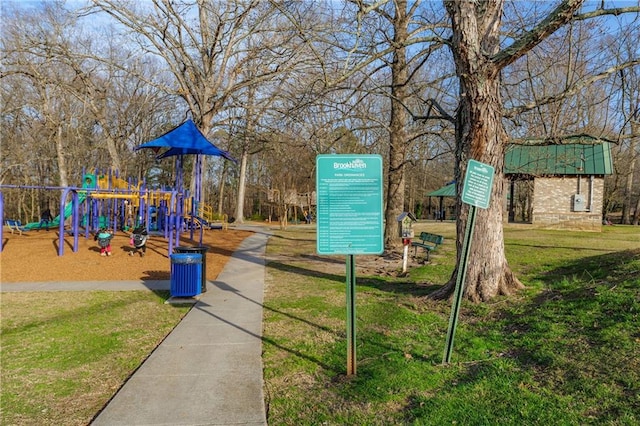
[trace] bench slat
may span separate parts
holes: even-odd
[[[426,232],[421,232],[419,236],[420,242],[417,241],[411,242],[411,246],[414,247],[414,257],[417,256],[417,249],[422,248],[426,253],[426,260],[429,261],[429,253],[434,250],[436,250],[438,246],[444,242],[444,237],[440,235],[433,234]]]

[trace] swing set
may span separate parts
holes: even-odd
[[[0,185],[0,220],[5,224],[3,188],[58,190],[62,191],[60,198],[60,214],[50,222],[50,226],[58,228],[59,233],[58,256],[64,255],[65,237],[69,233],[73,238],[73,252],[78,252],[79,236],[83,230],[85,238],[102,228],[127,231],[141,224],[147,227],[147,231],[155,232],[168,240],[168,255],[172,254],[179,243],[181,232],[190,232],[190,239],[194,241],[194,231],[199,228],[201,245],[206,221],[197,215],[204,207],[200,201],[200,196],[202,185],[202,155],[221,156],[232,161],[237,162],[226,152],[221,150],[206,139],[190,119],[186,122],[157,138],[134,149],[137,150],[149,148],[157,152],[164,148],[164,152],[156,156],[157,160],[168,157],[175,157],[176,182],[174,188],[162,190],[150,190],[144,181],[135,183],[129,180],[122,179],[115,173],[83,173],[83,185],[78,187]],[[194,168],[195,190],[193,196],[183,189],[183,155],[195,155]],[[41,223],[34,222],[24,226],[25,230],[34,229]],[[3,248],[3,228],[0,228],[0,253]]]

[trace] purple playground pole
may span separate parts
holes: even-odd
[[[184,191],[183,160],[183,155],[176,156],[176,184],[175,191],[177,191],[175,210],[175,227],[176,237],[173,247],[177,247],[180,242],[180,234],[182,230],[183,222],[184,203],[185,199]]]
[[[202,155],[196,155],[195,163],[194,168],[195,166],[195,183],[194,185],[195,191],[194,197],[196,205],[195,208],[196,213],[198,208],[201,201],[202,181]]]
[[[111,207],[112,208],[111,212],[113,220],[112,225],[112,229],[114,233],[114,235],[118,228],[118,208],[119,200],[116,198],[112,200]]]
[[[0,252],[2,252],[3,247],[4,243],[3,236],[3,231],[4,225],[3,227],[4,221],[4,199],[3,194],[4,193],[0,192],[0,242]]]
[[[163,227],[164,237],[166,240],[169,236],[169,230],[170,208],[171,204],[170,204],[173,200],[173,193],[171,193],[171,198],[168,205],[166,200],[164,200],[162,204],[163,214]]]
[[[191,217],[189,228],[190,235],[190,239],[193,240],[196,212],[196,201],[197,203],[196,197],[191,196],[193,197],[190,197],[191,201],[191,210],[189,213]]]
[[[74,252],[78,251],[77,213],[78,209],[78,195],[76,190],[72,188],[66,188],[61,197],[60,208],[59,235],[58,256],[63,256],[64,252],[64,221],[65,203],[69,193],[72,195],[72,211],[75,215],[75,219],[72,218],[72,226],[74,228]]]
[[[196,216],[198,213],[199,207],[202,201],[201,197],[202,193],[202,180],[203,176],[202,172],[203,168],[203,156],[199,154],[196,157],[196,165],[195,185],[196,191],[194,199],[192,203],[193,212],[193,216]],[[200,245],[202,245],[203,235],[203,224],[201,220],[200,227]],[[193,232],[191,238],[193,241]]]
[[[85,239],[89,238],[90,223],[91,201],[88,191],[85,191],[85,199],[83,203],[82,203],[80,215],[81,221],[84,217],[85,221]]]
[[[77,191],[73,191],[72,196],[72,229],[74,240],[73,252],[76,253],[79,249],[79,224],[80,220],[79,215],[79,199]]]
[[[175,214],[171,212],[171,206],[175,206],[177,196],[177,192],[173,191],[171,194],[168,216],[166,220],[168,231],[169,244],[168,249],[168,253],[170,256],[173,252],[174,227],[175,221]]]
[[[58,250],[58,256],[63,256],[64,252],[64,243],[65,245],[64,236],[64,221],[65,201],[71,189],[65,189],[61,195],[61,199],[59,213],[60,220],[59,221],[59,230],[58,237],[59,235]]]

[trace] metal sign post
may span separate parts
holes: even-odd
[[[317,253],[322,254],[346,254],[347,354],[347,375],[356,375],[356,317],[355,294],[356,285],[355,254],[380,254],[384,251],[383,234],[382,156],[370,155],[317,155],[316,162],[317,232]]]
[[[466,276],[468,257],[471,244],[471,237],[475,223],[476,207],[471,205],[465,231],[464,239],[456,281],[453,303],[449,323],[445,346],[445,350],[443,358],[443,363],[449,363],[451,358],[455,331],[457,324],[463,292],[463,288]]]
[[[346,290],[347,312],[347,375],[355,375],[357,370],[356,365],[356,305],[355,301],[356,295],[355,255],[348,255],[346,261]]]
[[[454,298],[450,317],[443,358],[443,365],[450,362],[453,346],[455,331],[457,324],[466,276],[468,260],[476,217],[476,206],[484,209],[488,208],[493,183],[494,169],[492,166],[473,160],[469,160],[465,177],[461,201],[470,205],[469,214],[467,220],[461,255],[458,267],[458,271],[454,293]]]

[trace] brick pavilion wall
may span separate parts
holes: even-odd
[[[580,230],[602,232],[602,216],[604,181],[603,177],[595,177],[590,187],[590,176],[580,176],[581,193],[585,201],[585,211],[573,211],[574,195],[578,193],[578,177],[573,176],[559,177],[536,177],[534,186],[532,224],[547,229],[563,229]],[[593,196],[589,193],[591,188],[593,190]]]

